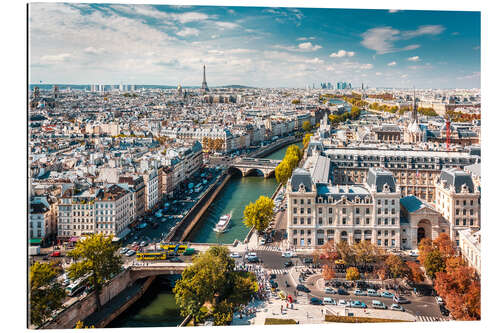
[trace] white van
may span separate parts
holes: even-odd
[[[335,299],[333,299],[329,297],[324,297],[323,300],[323,304],[336,305],[336,303]]]

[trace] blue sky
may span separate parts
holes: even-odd
[[[209,86],[236,84],[260,87],[303,87],[324,82],[348,81],[359,87],[362,82],[372,87],[463,88],[480,88],[480,12],[338,9],[189,6],[129,5],[35,3],[30,5],[29,28],[30,36],[30,82],[81,84],[95,83],[112,84],[130,84],[201,85],[202,64],[207,65],[207,79]]]

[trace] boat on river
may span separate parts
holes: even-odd
[[[230,214],[226,214],[226,215],[221,216],[219,220],[214,229],[215,232],[221,233],[225,232],[231,220],[231,216]]]

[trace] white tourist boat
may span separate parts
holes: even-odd
[[[222,233],[225,231],[229,224],[231,219],[231,215],[230,214],[226,214],[226,215],[221,216],[215,228],[214,227],[214,231],[221,233]]]

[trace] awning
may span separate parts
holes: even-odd
[[[74,237],[70,238],[69,242],[78,242],[79,241],[79,237]]]
[[[40,238],[33,238],[29,240],[29,243],[32,244],[38,244],[42,243],[42,239]]]

